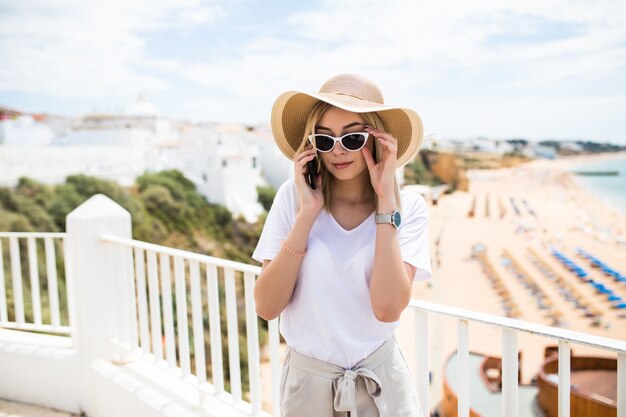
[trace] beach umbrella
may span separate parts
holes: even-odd
[[[613,294],[608,296],[608,301],[622,301],[624,300],[620,297]]]
[[[615,304],[613,307],[613,308],[618,309],[625,309],[626,307],[626,303],[618,303],[620,304]]]

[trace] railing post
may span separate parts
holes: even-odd
[[[469,380],[469,324],[467,320],[463,319],[458,319],[458,357],[457,386],[458,399],[457,410],[457,415],[460,417],[469,417],[470,413]]]
[[[502,328],[502,335],[503,352],[502,357],[502,415],[509,417],[517,417],[518,413],[518,379],[519,371],[518,348],[518,335],[516,329]]]
[[[130,328],[131,290],[130,267],[124,262],[130,262],[127,252],[122,246],[105,243],[100,239],[104,234],[128,238],[132,237],[131,216],[126,210],[104,195],[99,194],[90,198],[70,213],[66,217],[67,231],[67,248],[70,255],[68,267],[72,281],[72,299],[75,305],[72,335],[80,357],[81,380],[80,407],[89,415],[99,415],[94,408],[95,392],[93,388],[90,367],[93,361],[99,359],[111,359],[121,351],[111,341],[116,340],[119,346],[130,346],[131,334]]]
[[[618,353],[617,374],[617,417],[626,417],[626,353]]]
[[[570,360],[570,354],[571,350],[568,342],[564,340],[559,340],[558,359],[558,417],[570,417],[570,393],[571,389],[570,376],[570,371],[571,367]]]
[[[414,340],[417,362],[415,379],[417,384],[417,391],[421,406],[425,415],[430,415],[429,396],[429,369],[428,350],[429,346],[428,335],[428,313],[425,311],[414,309],[415,326],[414,333],[415,337]]]

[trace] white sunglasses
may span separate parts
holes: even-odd
[[[359,150],[364,147],[370,134],[366,132],[352,132],[339,137],[335,137],[324,134],[319,134],[309,135],[308,140],[319,152],[331,152],[337,142],[340,142],[343,147],[348,151],[354,152]]]

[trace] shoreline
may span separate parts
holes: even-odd
[[[576,155],[564,157],[553,160],[535,160],[525,164],[534,169],[551,169],[563,176],[563,181],[578,194],[586,196],[600,206],[613,217],[622,219],[619,224],[626,226],[626,206],[621,205],[605,195],[597,191],[584,181],[580,179],[578,175],[570,171],[580,166],[600,162],[618,160],[622,159],[626,160],[626,151],[620,152],[611,152],[595,154]]]
[[[566,168],[570,169],[577,165],[581,165],[589,163],[612,160],[619,159],[626,159],[626,151],[622,151],[618,152],[608,152],[588,154],[583,154],[567,156],[562,156],[551,160],[549,159],[535,159],[523,165],[533,164],[540,165],[540,163],[552,163],[558,166],[562,169]]]

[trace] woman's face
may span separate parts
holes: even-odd
[[[329,152],[318,152],[322,162],[327,170],[336,178],[340,180],[349,180],[355,178],[365,170],[367,170],[367,165],[361,150],[352,152],[345,149],[340,143],[336,143],[333,149]],[[334,107],[330,107],[323,115],[318,122],[315,129],[315,133],[325,134],[336,137],[340,137],[346,134],[356,132],[364,132],[365,122],[358,114]],[[373,137],[369,136],[365,146],[371,151],[373,148]]]

